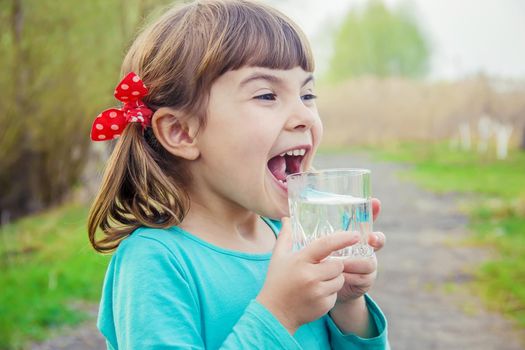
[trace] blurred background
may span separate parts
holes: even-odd
[[[380,198],[385,198],[379,225],[392,243],[384,249],[385,260],[395,263],[396,241],[391,222],[408,222],[426,207],[434,239],[445,254],[459,246],[469,249],[456,254],[473,258],[456,261],[452,278],[424,282],[399,295],[410,299],[412,293],[443,296],[447,306],[457,302],[459,312],[473,319],[488,316],[486,332],[478,327],[478,331],[498,340],[502,335],[490,325],[500,322],[509,343],[521,348],[525,327],[525,4],[520,0],[455,1],[403,0],[265,0],[297,21],[311,40],[317,62],[316,79],[319,109],[325,128],[319,164],[371,167],[381,174],[395,177],[391,188],[378,186]],[[101,348],[92,324],[108,257],[95,254],[88,245],[85,219],[108,154],[107,145],[92,144],[89,139],[90,124],[99,111],[116,104],[111,94],[119,79],[120,63],[138,28],[160,14],[171,1],[159,0],[0,0],[0,271],[0,349],[55,348]],[[392,325],[391,336],[397,348],[454,349],[439,339],[412,341],[401,319]],[[409,284],[408,269],[386,270],[378,287],[394,283]],[[394,321],[397,301],[378,291],[379,297]],[[450,227],[430,222],[438,211]],[[456,298],[462,294],[479,301],[475,307]],[[427,198],[424,205],[403,196],[413,189],[415,198]],[[405,202],[414,205],[403,212],[388,209]],[[435,256],[434,267],[451,260],[444,255]],[[425,240],[415,249],[424,255]],[[418,324],[416,313],[405,316]],[[377,177],[374,181],[388,183],[388,178]],[[80,343],[67,343],[69,334]],[[451,325],[445,314],[441,322]],[[450,230],[461,233],[451,237]]]

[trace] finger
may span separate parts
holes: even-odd
[[[344,263],[342,259],[330,258],[330,257],[319,263],[315,265],[315,270],[319,275],[321,281],[326,281],[331,280],[342,274],[344,267]]]
[[[326,236],[325,236],[310,243],[302,252],[308,261],[318,263],[329,255],[333,252],[344,248],[353,245],[359,241],[359,235],[354,233],[350,234],[347,232],[337,232]]]
[[[381,210],[381,204],[380,200],[376,198],[372,198],[371,203],[372,201],[372,206],[373,220],[375,221],[377,218]]]
[[[343,273],[342,276],[344,276],[344,284],[350,286],[353,288],[364,289],[368,289],[374,282],[377,276],[377,272],[367,274],[361,274]]]
[[[386,240],[384,233],[380,232],[374,232],[368,236],[368,244],[373,247],[375,251],[377,251],[383,248],[385,244]]]
[[[377,259],[363,258],[365,259],[357,259],[353,258],[351,259],[345,259],[343,263],[344,263],[344,273],[359,274],[369,274],[375,272],[377,269]]]
[[[321,284],[323,290],[323,294],[325,295],[329,295],[335,293],[336,293],[344,286],[345,282],[345,276],[341,274],[330,280],[324,281]]]
[[[288,217],[283,217],[281,220],[282,226],[277,238],[277,240],[274,247],[273,254],[283,254],[291,251],[293,246],[293,242],[292,238],[290,220]]]

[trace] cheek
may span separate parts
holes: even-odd
[[[250,163],[254,165],[262,161],[266,161],[268,148],[268,141],[266,135],[260,133],[254,132],[250,132],[249,130],[245,130],[243,135],[239,135],[235,138],[237,142],[232,146],[238,150],[238,154],[243,163]]]
[[[319,117],[313,126],[311,130],[312,134],[313,146],[313,156],[309,158],[309,160],[307,164],[305,164],[305,170],[313,170],[312,167],[316,152],[318,147],[321,142],[323,134],[323,126],[321,121]]]
[[[318,117],[317,121],[312,129],[313,138],[314,146],[317,147],[320,143],[321,142],[324,131],[324,128],[321,119]]]
[[[249,127],[245,128],[243,137],[244,143],[247,147],[249,151],[248,153],[262,155],[266,159],[277,137],[281,131],[280,125],[271,120],[268,120],[268,116],[263,116],[252,122]]]

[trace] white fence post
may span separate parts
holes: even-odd
[[[508,152],[508,146],[513,130],[513,126],[511,125],[496,123],[496,133],[497,155],[497,159],[506,159]]]
[[[467,151],[471,149],[471,137],[470,126],[468,122],[463,122],[459,125],[460,141],[460,142],[462,149]]]
[[[488,149],[489,140],[492,133],[493,123],[491,119],[488,115],[483,115],[478,122],[478,132],[479,136],[478,145],[478,153],[486,153]]]

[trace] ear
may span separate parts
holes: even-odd
[[[189,160],[194,160],[198,158],[200,154],[197,144],[196,137],[199,125],[197,118],[184,118],[184,114],[177,110],[167,107],[161,107],[153,114],[151,122],[154,134],[163,147],[173,155]]]

